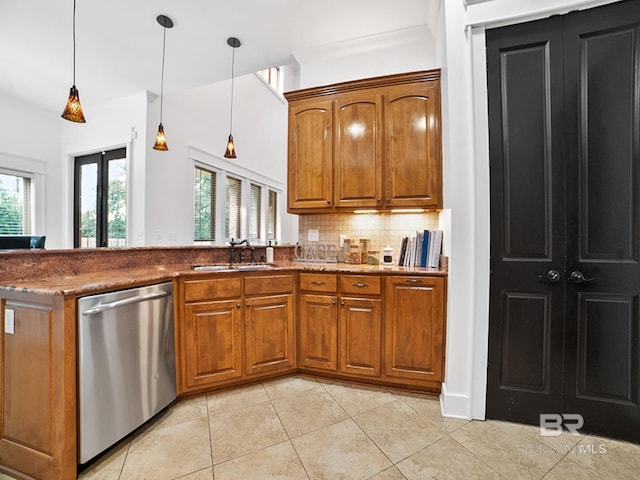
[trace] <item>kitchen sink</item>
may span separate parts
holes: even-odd
[[[240,271],[250,271],[271,269],[274,268],[274,264],[249,264],[222,264],[202,265],[194,265],[192,270],[205,271],[231,271],[235,270]]]

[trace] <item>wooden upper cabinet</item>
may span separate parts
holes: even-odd
[[[326,208],[332,206],[333,146],[333,100],[321,99],[308,99],[298,102],[289,104],[289,119],[288,186],[288,206],[292,209]]]
[[[366,91],[338,95],[335,101],[335,147],[334,178],[335,207],[376,207],[381,205],[382,197],[382,95]]]
[[[385,157],[385,207],[407,207],[442,208],[442,168],[440,122],[440,90],[439,81],[420,83],[391,87],[385,96],[385,126],[386,130]]]
[[[320,213],[350,211],[361,208],[372,208],[380,210],[417,207],[429,209],[442,209],[442,173],[440,101],[440,70],[427,71],[373,78],[289,92],[284,95],[289,102],[289,193],[288,210],[293,213]]]

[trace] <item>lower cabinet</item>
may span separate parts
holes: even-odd
[[[337,296],[305,293],[299,295],[299,350],[300,366],[336,372],[338,366],[337,305]]]
[[[243,326],[241,298],[229,300],[213,301],[185,305],[183,323],[184,345],[183,358],[186,369],[185,378],[187,388],[204,387],[227,380],[237,379],[243,375],[242,352]]]
[[[182,393],[195,392],[214,387],[296,370],[385,384],[439,391],[444,377],[446,277],[438,276],[299,272],[298,289],[294,295],[294,273],[273,274],[192,275],[179,278],[180,306],[178,335],[181,365],[179,383]]]
[[[445,324],[446,277],[410,276],[388,276],[386,280],[385,311],[384,366],[383,375],[393,379],[399,379],[410,385],[424,385],[439,389],[444,378]]]
[[[177,329],[181,363],[179,378],[180,393],[202,390],[220,385],[241,381],[245,378],[267,375],[296,368],[295,345],[295,325],[293,313],[293,274],[265,275],[236,274],[207,277],[195,275],[179,279],[180,305],[179,324]]]
[[[340,347],[340,372],[344,373],[370,377],[376,377],[380,375],[381,350],[381,298],[361,298],[341,297],[339,313]]]
[[[245,358],[246,374],[251,376],[271,373],[296,367],[294,354],[295,346],[293,306],[293,294],[289,294],[263,297],[256,297],[245,300]]]
[[[300,290],[305,293],[299,294],[299,349],[300,367],[357,376],[374,377],[380,375],[381,307],[381,277],[372,275],[351,275],[299,273]]]

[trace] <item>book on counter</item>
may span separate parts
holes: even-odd
[[[402,239],[398,257],[398,266],[404,266],[413,267],[417,266],[439,268],[439,263],[440,255],[442,251],[442,244],[443,230],[424,230],[422,231],[416,231],[415,235],[409,236]]]

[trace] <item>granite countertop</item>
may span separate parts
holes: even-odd
[[[244,270],[232,269],[220,271],[194,270],[192,264],[186,264],[159,266],[142,266],[61,276],[53,276],[15,281],[7,281],[0,284],[0,291],[22,291],[26,293],[33,293],[51,295],[67,295],[84,296],[108,291],[119,290],[168,281],[179,275],[199,276],[206,275],[227,275],[243,272],[267,274],[284,270],[323,272],[350,273],[374,273],[404,275],[446,276],[448,272],[437,268],[411,267],[404,267],[393,265],[377,265],[334,263],[284,261],[277,261],[272,268],[257,270]]]

